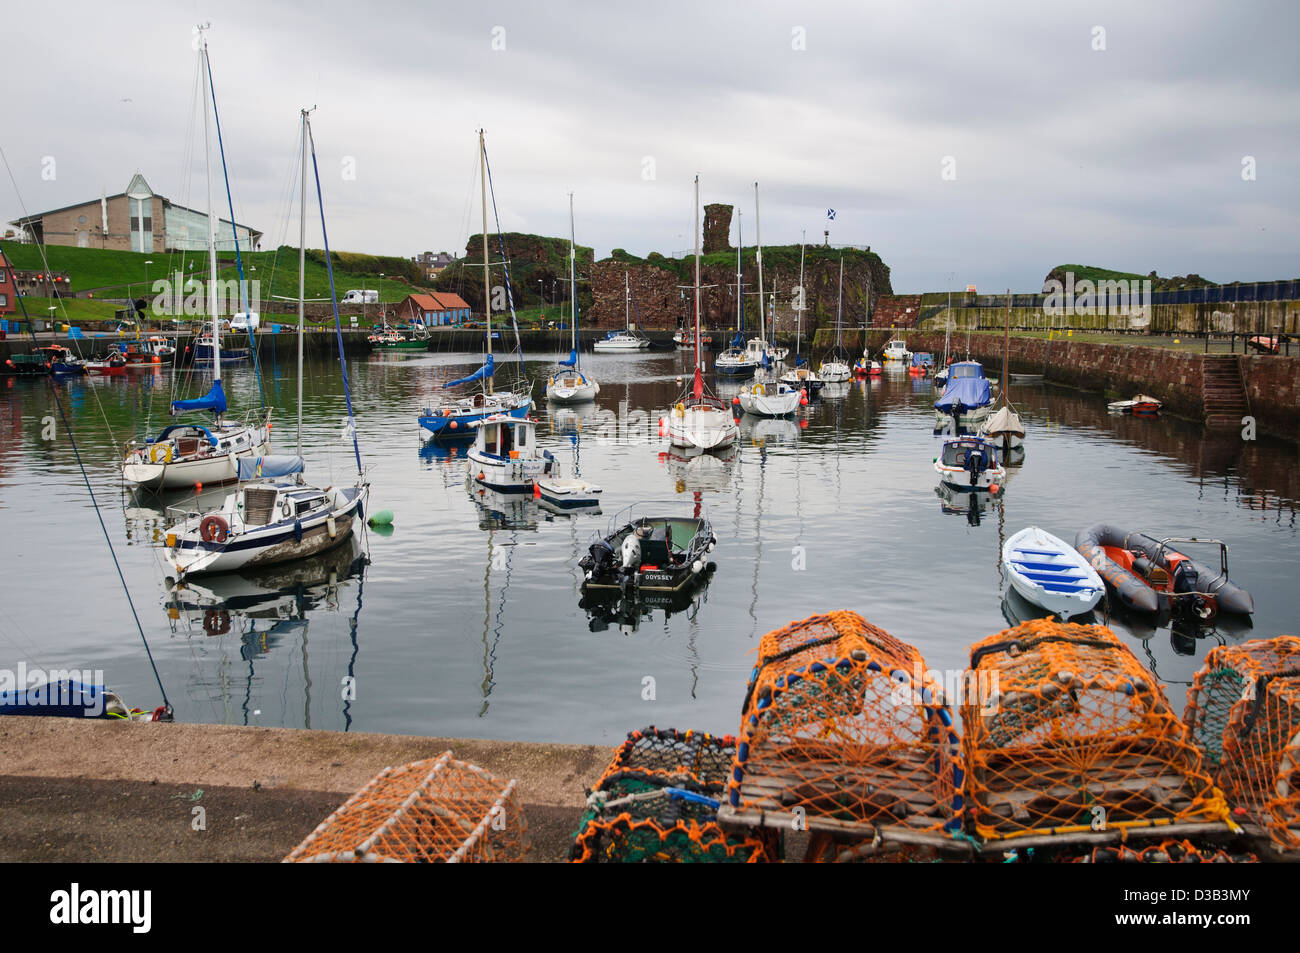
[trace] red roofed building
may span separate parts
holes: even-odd
[[[4,252],[0,249],[0,317],[5,317],[15,312],[17,307],[15,299],[17,294],[17,290],[14,271]]]
[[[471,315],[471,306],[455,293],[440,292],[434,293],[411,293],[401,302],[396,311],[398,320],[428,326],[458,324],[468,321]]]

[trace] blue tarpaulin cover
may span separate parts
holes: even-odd
[[[0,690],[0,715],[54,716],[63,717],[105,717],[105,687],[101,685],[88,685],[72,680],[60,680],[32,688]]]
[[[301,456],[291,455],[270,455],[255,457],[243,457],[238,459],[238,479],[242,481],[263,478],[276,478],[301,473],[304,469],[304,461]]]
[[[570,367],[575,367],[577,360],[577,350],[572,348],[568,359],[558,362],[559,366]]]
[[[223,413],[227,407],[225,394],[220,380],[214,380],[212,386],[207,394],[202,397],[188,400],[176,400],[171,402],[171,414],[208,410],[217,416]]]
[[[990,382],[983,375],[982,368],[974,362],[963,362],[950,366],[948,383],[941,397],[935,401],[936,409],[946,412],[950,411],[955,404],[960,402],[966,409],[982,407],[991,402]]]
[[[444,385],[444,389],[453,387],[485,379],[494,375],[495,370],[494,357],[489,354],[484,365],[477,371],[473,374],[461,379],[450,381]]]

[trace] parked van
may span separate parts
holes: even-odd
[[[379,299],[378,290],[365,290],[353,289],[347,291],[340,303],[347,304],[360,304],[377,303]]]
[[[250,312],[242,312],[233,315],[229,327],[231,331],[257,331],[260,321],[259,314]]]

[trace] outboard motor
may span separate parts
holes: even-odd
[[[579,566],[585,571],[587,579],[592,579],[605,574],[613,569],[615,562],[614,550],[606,540],[599,540],[589,546],[589,553],[579,561]]]
[[[555,458],[549,450],[544,450],[542,455],[545,460],[544,471],[545,475],[550,475],[552,471],[555,462]]]
[[[986,453],[983,449],[972,449],[968,453],[963,467],[970,473],[970,486],[976,485],[979,475],[988,469],[988,461]]]

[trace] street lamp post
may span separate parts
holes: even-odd
[[[149,267],[152,263],[152,260],[147,260],[144,262],[145,270],[145,295],[147,299],[150,292],[150,286],[148,276],[148,271]],[[139,320],[139,316],[137,313],[137,323]]]
[[[386,314],[383,302],[382,301],[382,281],[385,276],[382,272],[379,277],[378,301],[381,325],[386,325]]]

